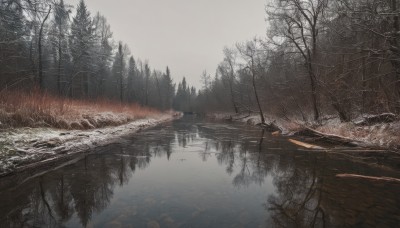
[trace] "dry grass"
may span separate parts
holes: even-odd
[[[153,109],[142,107],[136,104],[120,104],[122,103],[107,100],[87,101],[74,100],[65,98],[56,97],[52,95],[35,91],[30,92],[12,91],[4,90],[0,92],[0,128],[19,127],[50,127],[66,129],[85,129],[98,128],[108,126],[115,126],[127,123],[133,120],[156,115],[161,113]]]

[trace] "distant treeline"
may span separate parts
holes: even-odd
[[[0,0],[0,91],[6,89],[17,89],[28,90],[35,88],[62,96],[79,99],[92,99],[105,98],[122,102],[133,102],[161,109],[171,109],[174,97],[175,87],[168,68],[163,72],[151,69],[147,61],[143,62],[131,56],[127,45],[113,40],[113,34],[106,18],[99,13],[92,15],[88,10],[85,2],[81,0],[75,9],[61,0]]]
[[[194,109],[205,111],[261,112],[289,118],[293,117],[306,120],[318,120],[328,115],[335,115],[345,122],[365,113],[369,114],[387,112],[400,113],[400,41],[399,0],[267,0],[266,5],[266,36],[255,38],[247,42],[239,43],[232,48],[225,48],[224,57],[213,79],[206,73],[202,76],[204,86],[195,99]]]

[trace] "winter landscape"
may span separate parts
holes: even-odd
[[[0,0],[0,227],[349,227],[397,227],[400,223],[400,39],[400,1],[396,0],[223,0],[219,1],[205,0],[123,0],[119,1],[87,0]]]

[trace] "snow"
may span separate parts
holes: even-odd
[[[10,172],[25,165],[48,159],[54,159],[59,155],[72,154],[86,152],[96,147],[106,145],[115,141],[121,137],[158,124],[173,119],[172,114],[161,114],[156,116],[132,121],[130,123],[114,127],[107,127],[99,129],[83,130],[74,130],[70,131],[47,128],[21,128],[9,131],[0,132],[0,175]],[[102,121],[102,118],[109,119],[112,113],[108,113],[106,117],[101,116],[95,121]]]
[[[269,116],[265,116],[266,122],[269,123],[274,121],[277,126],[283,130],[282,134],[286,135],[290,135],[298,130],[303,126],[307,126],[326,134],[336,135],[365,143],[365,145],[376,146],[387,148],[392,148],[396,149],[400,148],[400,121],[396,121],[392,123],[381,123],[368,126],[357,126],[356,122],[367,116],[370,117],[374,115],[363,115],[351,122],[346,123],[342,123],[338,117],[332,116],[325,116],[321,119],[323,124],[313,126],[312,123],[307,123],[300,120],[293,120],[290,122],[281,118],[276,118]],[[256,125],[262,121],[259,115],[254,113],[245,118],[240,118],[240,116],[245,117],[245,114],[239,116],[231,113],[218,113],[210,115],[211,118],[222,120],[223,119],[230,119],[231,115],[239,122],[246,123],[250,125]]]

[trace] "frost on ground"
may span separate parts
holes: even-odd
[[[0,175],[5,174],[25,165],[45,160],[58,158],[61,155],[67,155],[87,151],[93,148],[109,144],[120,137],[137,131],[147,127],[153,126],[172,119],[172,114],[159,114],[147,118],[136,120],[127,124],[115,127],[110,127],[88,130],[73,130],[71,131],[48,128],[19,128],[0,132]]]
[[[376,146],[393,149],[400,149],[400,121],[395,121],[391,123],[378,123],[368,126],[360,126],[356,124],[360,120],[358,119],[354,120],[354,122],[342,123],[337,117],[329,116],[322,118],[321,124],[314,124],[311,122],[307,123],[303,121],[294,119],[290,120],[279,118],[275,118],[271,116],[265,116],[266,122],[270,123],[274,122],[282,131],[282,134],[289,135],[300,130],[304,127],[309,127],[325,134],[335,135],[351,139],[362,142],[366,145]],[[216,113],[209,116],[212,118],[221,120],[221,119],[232,120],[249,124],[250,125],[256,125],[262,122],[259,114],[244,115],[236,115],[229,113]]]
[[[358,126],[352,122],[346,123],[342,123],[338,120],[331,120],[315,129],[321,132],[326,133],[338,135],[349,138],[364,142],[369,144],[387,148],[396,149],[400,149],[400,122],[396,121],[391,123],[384,123],[376,124],[369,126]]]

